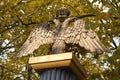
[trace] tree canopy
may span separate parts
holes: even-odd
[[[14,58],[16,59],[11,58],[13,54],[19,50],[19,49],[25,41],[32,29],[41,22],[47,22],[55,17],[55,12],[62,7],[64,7],[68,8],[71,12],[71,16],[75,16],[87,14],[91,14],[96,15],[93,17],[87,17],[83,19],[86,23],[86,28],[90,28],[94,30],[98,35],[101,40],[108,49],[110,49],[110,53],[104,53],[96,57],[96,53],[83,52],[85,54],[83,55],[81,54],[79,59],[80,63],[84,66],[87,71],[88,76],[88,80],[119,80],[120,78],[120,44],[120,0],[45,0],[1,0],[0,3],[0,79],[3,80],[15,79],[16,80],[27,80],[29,76],[29,71],[28,58],[30,57]],[[45,55],[49,53],[49,52],[48,48],[52,45],[43,45],[36,51],[34,52],[38,55]],[[40,77],[34,72],[36,71],[32,71],[31,75],[31,79],[37,80]],[[82,49],[81,52],[82,53]]]

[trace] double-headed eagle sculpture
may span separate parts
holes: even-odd
[[[78,17],[70,17],[70,11],[67,9],[61,9],[56,12],[56,16],[53,20],[48,23],[42,22],[38,25],[40,26],[35,27],[35,29],[31,32],[29,36],[25,42],[19,50],[13,57],[17,57],[28,56],[26,55],[31,54],[35,51],[34,50],[38,49],[41,45],[46,44],[52,44],[52,52],[53,54],[58,53],[62,53],[66,51],[65,48],[66,50],[66,44],[77,44],[81,47],[86,48],[84,49],[91,51],[89,52],[94,52],[101,53],[105,52],[107,49],[102,43],[95,32],[93,30],[89,29],[90,30],[85,29],[85,22],[82,20],[76,18]],[[53,23],[57,26],[56,27],[55,29],[50,29],[50,25],[48,24]],[[69,27],[69,23],[72,23],[70,22],[74,22],[74,26],[73,27]]]

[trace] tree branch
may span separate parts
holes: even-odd
[[[95,17],[97,15],[92,14],[88,14],[86,15],[76,16],[76,18],[80,18],[78,19],[89,17]]]
[[[108,34],[114,46],[115,46],[114,49],[117,49],[118,48],[114,40],[113,39],[112,35],[110,33]]]

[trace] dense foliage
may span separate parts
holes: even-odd
[[[11,58],[14,53],[21,47],[25,40],[26,39],[33,28],[42,21],[46,22],[54,18],[55,12],[57,10],[64,6],[65,7],[66,7],[71,11],[71,15],[74,16],[82,15],[87,14],[92,14],[96,15],[95,17],[83,18],[86,22],[86,28],[91,28],[97,33],[101,40],[110,51],[109,53],[104,53],[96,57],[96,53],[84,53],[84,55],[80,55],[80,63],[84,66],[88,73],[88,80],[120,80],[120,44],[119,46],[120,40],[120,1],[118,0],[0,0],[0,79],[3,80],[10,80],[8,79],[14,80],[12,79],[19,80],[27,80],[30,76],[32,80],[38,80],[38,76],[33,69],[31,75],[29,73],[28,66],[29,68],[28,61],[28,57],[18,58],[15,59]],[[44,55],[48,53],[49,52],[48,47],[50,47],[50,45],[44,45],[40,47],[38,51],[34,51],[39,55]]]

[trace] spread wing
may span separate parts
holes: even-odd
[[[18,57],[25,56],[29,54],[33,53],[34,50],[38,49],[40,45],[46,44],[53,43],[53,36],[54,38],[53,32],[48,29],[48,27],[49,27],[47,23],[40,23],[40,25],[38,26],[32,31],[27,39],[23,45],[20,49],[13,57]]]
[[[106,51],[107,49],[102,43],[95,32],[91,30],[92,29],[87,30],[83,27],[85,27],[85,22],[81,20],[76,20],[74,24],[74,26],[75,27],[71,28],[70,27],[66,29],[65,36],[65,42],[68,43],[79,44],[80,46],[86,48],[84,49],[91,51],[89,52],[94,52],[101,53]]]

